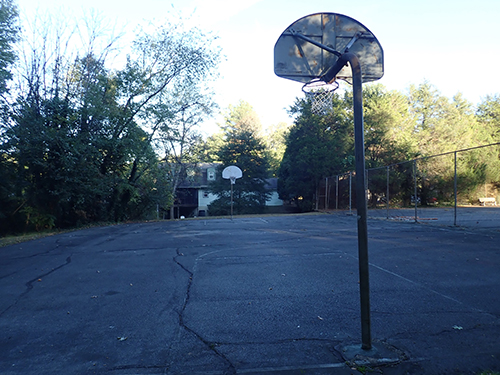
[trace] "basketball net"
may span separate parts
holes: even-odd
[[[230,176],[231,185],[235,184],[236,178],[235,176]]]
[[[329,113],[333,110],[333,103],[332,99],[335,91],[339,86],[339,85],[335,80],[329,83],[319,79],[315,79],[303,85],[302,90],[306,94],[306,98],[311,104],[311,110],[313,114],[321,116],[327,115]]]

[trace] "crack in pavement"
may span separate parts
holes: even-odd
[[[21,298],[22,298],[27,294],[33,289],[33,283],[43,278],[64,267],[71,263],[71,258],[72,254],[66,258],[66,262],[62,264],[43,274],[41,274],[32,279],[25,283],[26,289],[23,293],[20,294],[12,304],[2,311],[0,313],[0,317],[19,302]]]
[[[116,366],[108,369],[107,371],[111,371],[132,370],[150,370],[150,369],[154,370],[158,369],[166,371],[162,373],[166,373],[168,369],[165,365],[122,365],[120,366]]]
[[[187,268],[181,263],[177,259],[178,257],[185,256],[177,248],[176,250],[177,256],[173,257],[174,262],[186,272],[189,276],[184,302],[179,313],[179,326],[194,336],[200,341],[218,357],[227,363],[228,369],[224,374],[236,374],[236,367],[232,363],[224,354],[217,350],[217,346],[220,344],[216,342],[211,342],[202,337],[200,334],[193,329],[187,326],[184,321],[184,312],[186,308],[190,298],[190,292],[193,281],[194,274]]]

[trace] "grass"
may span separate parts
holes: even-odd
[[[33,240],[53,235],[61,233],[61,231],[57,230],[53,230],[51,231],[46,231],[30,233],[19,235],[11,235],[4,237],[0,238],[0,247],[3,247],[12,245]]]
[[[116,223],[96,223],[79,227],[64,229],[49,229],[37,232],[33,232],[16,235],[8,235],[4,237],[0,237],[0,248],[3,247],[17,244],[50,236],[58,234],[66,233],[71,232],[77,230],[85,229],[95,227],[116,225]]]

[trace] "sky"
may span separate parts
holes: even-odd
[[[488,95],[500,94],[500,31],[498,25],[500,10],[500,0],[376,0],[339,1],[335,0],[142,0],[17,0],[22,15],[29,18],[36,12],[66,12],[77,15],[92,10],[132,32],[138,24],[153,20],[157,22],[177,16],[188,17],[200,28],[217,36],[225,58],[220,67],[220,78],[214,85],[217,101],[222,110],[243,100],[251,104],[265,127],[282,122],[292,123],[286,111],[302,93],[300,83],[277,77],[274,73],[274,46],[281,33],[296,20],[313,13],[330,12],[346,15],[362,23],[377,37],[384,51],[384,75],[378,82],[388,89],[406,92],[411,84],[418,85],[427,81],[450,99],[459,92],[475,106]],[[216,130],[216,124],[223,121],[219,116],[204,124],[203,131],[210,133]]]

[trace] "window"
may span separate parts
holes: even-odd
[[[215,169],[213,168],[208,168],[207,171],[207,180],[210,181],[215,181]]]

